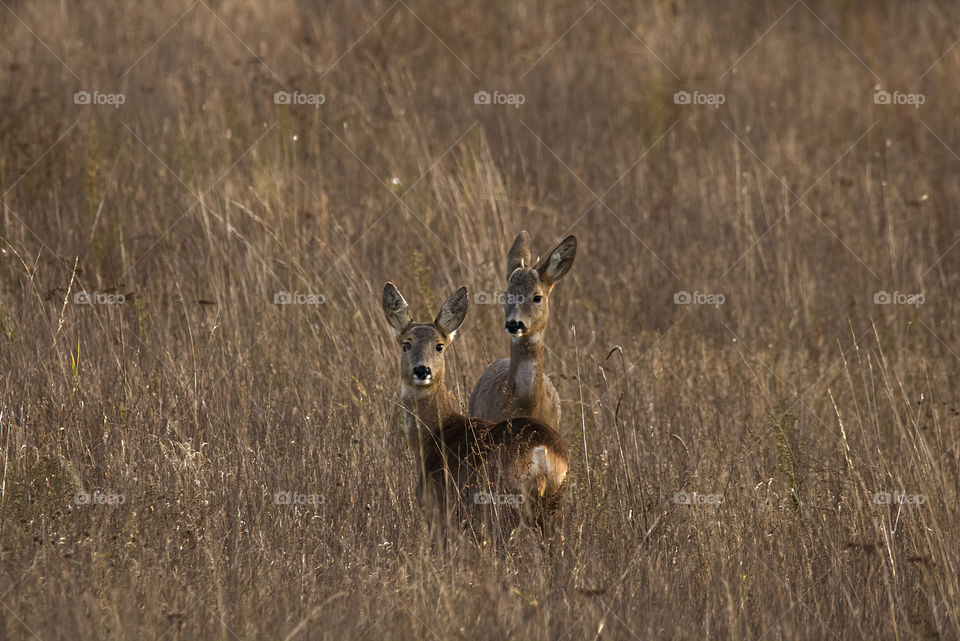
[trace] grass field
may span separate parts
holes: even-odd
[[[4,639],[810,639],[955,639],[960,637],[960,232],[960,6],[950,2],[768,0],[746,3],[708,0],[330,3],[211,0],[65,2],[2,0],[0,12],[0,637]],[[402,437],[398,355],[379,304],[384,281],[396,282],[419,320],[429,319],[460,284],[469,287],[471,310],[447,358],[448,380],[463,403],[484,368],[509,350],[500,306],[489,303],[504,286],[506,250],[522,228],[540,253],[571,232],[580,240],[576,264],[551,297],[546,367],[562,398],[561,426],[575,461],[560,550],[549,554],[527,539],[493,549],[455,538],[436,547],[416,505],[414,460]]]

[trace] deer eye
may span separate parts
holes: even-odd
[[[407,352],[411,348],[411,344],[409,342],[406,342],[402,343],[402,350],[403,352]]]
[[[436,347],[436,349],[438,352],[442,352],[443,348],[443,344],[437,344]]]
[[[536,295],[532,298],[535,303],[539,303],[542,302],[542,295]]]

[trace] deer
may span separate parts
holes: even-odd
[[[507,287],[504,297],[505,330],[510,337],[510,358],[500,359],[488,367],[477,381],[469,400],[468,414],[492,421],[498,421],[520,416],[530,416],[558,429],[560,424],[560,400],[556,389],[543,370],[544,335],[549,315],[549,298],[555,284],[567,274],[572,266],[577,250],[577,238],[572,235],[566,237],[535,265],[531,263],[530,238],[526,231],[521,231],[508,252],[506,273]]]
[[[416,460],[418,481],[416,494],[421,507],[433,521],[442,526],[450,525],[454,515],[484,512],[482,506],[493,507],[499,519],[498,507],[516,507],[511,512],[528,525],[535,526],[546,538],[551,535],[563,501],[570,462],[567,446],[562,436],[547,424],[532,418],[520,417],[494,423],[460,413],[457,401],[445,384],[445,357],[457,331],[464,321],[468,307],[466,287],[459,288],[444,302],[433,322],[413,322],[409,306],[394,284],[389,282],[384,285],[381,304],[400,351],[401,404],[404,411],[404,430]]]

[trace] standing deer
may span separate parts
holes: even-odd
[[[505,329],[511,338],[510,358],[497,360],[480,377],[470,397],[469,415],[495,421],[521,416],[534,417],[559,430],[560,421],[560,403],[557,391],[543,370],[543,336],[549,316],[548,300],[555,283],[565,276],[573,265],[578,243],[572,234],[563,240],[543,259],[532,267],[528,232],[522,231],[516,238],[508,254],[507,265],[507,288],[504,298]]]
[[[452,514],[482,511],[476,504],[518,504],[522,518],[529,524],[539,526],[542,532],[550,526],[562,503],[570,457],[564,439],[550,426],[531,418],[521,418],[493,423],[459,414],[454,396],[445,386],[445,352],[467,313],[466,288],[461,287],[443,304],[433,323],[414,323],[405,300],[392,283],[386,283],[382,296],[382,307],[401,351],[402,404],[405,410],[405,432],[415,452],[419,481],[417,492],[421,505],[434,520],[449,521]]]

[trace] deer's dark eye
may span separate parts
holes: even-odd
[[[532,298],[535,303],[539,303],[542,302],[542,295],[536,295]]]
[[[407,352],[411,348],[411,344],[409,342],[406,342],[402,343],[402,350],[403,352]]]
[[[438,352],[442,352],[443,348],[443,344],[437,344],[436,347],[436,349]]]

